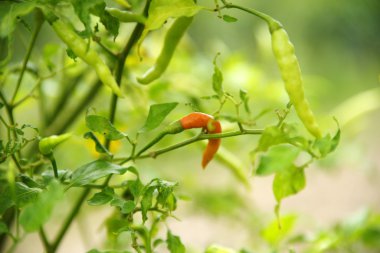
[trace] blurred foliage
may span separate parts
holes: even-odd
[[[152,32],[142,44],[141,51],[144,60],[140,62],[137,52],[133,52],[126,63],[131,72],[126,73],[122,87],[130,99],[120,100],[117,111],[120,115],[113,126],[104,120],[108,110],[110,92],[102,89],[90,106],[107,129],[109,135],[123,137],[125,132],[136,134],[145,125],[149,112],[149,105],[175,101],[179,104],[172,113],[152,127],[148,124],[151,131],[139,136],[139,143],[145,143],[156,135],[160,128],[155,129],[162,121],[164,126],[196,108],[210,114],[218,110],[219,102],[214,97],[212,74],[216,67],[212,64],[215,56],[219,51],[218,65],[223,73],[223,89],[236,99],[241,98],[241,90],[246,91],[250,98],[244,104],[251,109],[240,112],[256,127],[260,128],[278,120],[278,111],[284,110],[288,98],[284,92],[277,68],[269,44],[269,34],[263,22],[251,16],[232,11],[224,12],[237,20],[233,23],[223,22],[208,12],[200,12],[190,30],[190,34],[182,41],[167,71],[160,80],[149,86],[140,86],[133,80],[152,65],[162,45],[163,35],[171,23],[164,24],[162,32]],[[369,121],[367,126],[363,116],[380,108],[379,87],[380,62],[378,53],[380,46],[380,33],[376,32],[380,23],[380,2],[376,0],[354,1],[348,3],[341,1],[263,1],[249,2],[240,0],[235,2],[261,10],[275,17],[283,23],[294,42],[304,75],[307,95],[320,118],[327,118],[323,124],[331,133],[336,127],[330,116],[336,116],[342,127],[344,145],[357,145],[349,139],[350,126],[363,124],[353,134],[364,132],[370,123],[380,124],[378,120]],[[279,233],[277,220],[273,220],[272,210],[262,210],[242,195],[230,171],[245,185],[252,165],[247,154],[257,146],[258,138],[247,139],[243,137],[223,140],[224,152],[232,157],[227,162],[220,158],[206,172],[200,172],[199,159],[202,145],[192,145],[153,160],[136,161],[139,167],[144,168],[139,174],[142,180],[158,177],[181,183],[180,191],[191,196],[191,210],[200,210],[212,217],[221,217],[228,222],[237,222],[241,227],[241,232],[248,235],[247,245],[259,252],[280,252],[294,248],[294,252],[378,252],[380,239],[380,215],[374,211],[365,211],[350,219],[319,231],[313,227],[309,229],[297,228],[302,218],[296,219],[294,215],[285,215],[281,222],[284,229]],[[45,24],[39,37],[20,90],[19,99],[29,94],[39,82],[43,83],[40,88],[48,106],[42,107],[39,100],[32,98],[17,108],[18,142],[8,144],[13,154],[20,150],[20,145],[25,145],[33,153],[33,147],[26,145],[36,138],[35,126],[48,133],[59,129],[89,89],[89,84],[95,83],[95,76],[83,62],[71,59],[49,27]],[[85,111],[81,111],[77,120],[68,123],[74,136],[55,150],[55,156],[61,167],[71,170],[99,157],[93,142],[83,140],[82,135],[86,132]],[[12,46],[16,49],[8,68],[0,74],[0,88],[8,97],[17,81],[18,71],[14,71],[24,56],[34,23],[33,16],[25,16],[14,23],[15,32]],[[111,50],[120,51],[123,42],[129,36],[131,27],[122,23],[119,35],[113,44],[113,36],[107,36],[103,27],[97,34]],[[21,196],[26,192],[31,199],[35,198],[42,186],[17,183],[14,191]],[[131,147],[124,142],[114,142],[111,151],[116,157],[123,157],[131,152]],[[236,112],[232,104],[225,106],[222,117],[225,129],[232,129],[234,123],[227,120]],[[156,148],[164,147],[185,139],[187,135],[167,136]],[[166,243],[183,251],[182,243],[177,236],[168,231]],[[121,233],[120,228],[128,226],[116,218],[108,221],[108,228]],[[42,220],[32,221],[31,226],[26,220],[33,205],[29,205],[22,217],[27,228],[34,229]],[[113,203],[125,212],[130,212],[131,202],[124,201]],[[114,197],[106,194],[100,194],[101,200],[95,198],[98,191],[93,197],[93,203],[101,203]],[[6,58],[6,42],[3,38],[0,42],[0,59]],[[49,167],[40,156],[31,162],[40,163],[37,172]],[[344,150],[331,159],[349,160]],[[13,176],[2,171],[0,181],[5,182]],[[137,9],[141,9],[141,0],[128,1]],[[43,194],[35,205],[40,209],[45,200]],[[126,175],[112,181],[116,184],[130,178]],[[0,2],[0,18],[8,11]],[[0,234],[8,232],[4,223],[0,222]],[[213,6],[213,1],[198,1],[200,5]],[[8,134],[1,125],[0,137],[5,138]],[[40,110],[44,110],[46,118],[35,117]],[[9,189],[0,187],[1,194],[11,194]],[[77,28],[83,28],[78,19],[72,19]],[[289,118],[298,124],[294,113],[290,111]],[[97,128],[87,121],[87,127],[96,132]],[[15,204],[1,201],[2,208]],[[30,199],[17,199],[27,205]],[[104,57],[108,62],[113,63],[111,57]],[[230,169],[223,171],[218,168],[225,167]],[[4,154],[0,153],[0,159],[5,159]],[[47,206],[45,211],[49,213],[51,208]],[[377,139],[369,136],[373,143]],[[227,252],[232,249],[221,247]],[[158,168],[156,161],[162,162]],[[299,191],[292,188],[289,192]],[[154,189],[160,189],[158,183]],[[377,124],[370,129],[377,129]],[[359,157],[364,160],[371,158]]]

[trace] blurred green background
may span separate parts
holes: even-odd
[[[306,171],[308,183],[304,191],[284,201],[283,207],[284,223],[289,232],[273,236],[267,235],[273,226],[275,201],[271,191],[272,178],[257,178],[249,176],[250,190],[228,170],[223,162],[215,161],[205,171],[201,171],[200,160],[203,148],[201,144],[194,144],[154,159],[138,161],[136,165],[147,182],[152,176],[180,182],[178,192],[183,198],[179,203],[179,209],[176,215],[182,221],[172,220],[169,225],[180,236],[190,252],[200,252],[208,245],[215,243],[237,249],[244,248],[253,249],[259,252],[269,252],[275,248],[284,250],[291,248],[313,252],[378,252],[380,237],[380,160],[378,155],[380,150],[380,24],[380,0],[328,1],[289,1],[232,1],[247,7],[251,7],[271,15],[283,24],[295,46],[304,76],[306,93],[317,116],[326,132],[335,133],[336,125],[331,117],[336,116],[342,128],[342,141],[337,151],[325,160],[313,165]],[[127,99],[120,101],[116,126],[133,135],[143,124],[150,104],[177,101],[180,105],[168,118],[166,123],[176,120],[195,107],[207,113],[213,113],[218,108],[218,102],[198,97],[212,95],[211,80],[214,56],[219,52],[218,64],[223,72],[225,90],[237,97],[240,88],[247,90],[250,97],[250,105],[255,116],[265,109],[270,111],[258,120],[255,127],[260,128],[277,121],[274,110],[284,108],[288,102],[271,49],[269,32],[264,22],[257,18],[235,10],[223,10],[223,14],[228,14],[238,19],[237,23],[227,23],[218,18],[216,13],[204,11],[197,15],[188,35],[182,42],[167,72],[160,81],[147,87],[140,86],[133,81],[135,76],[145,71],[153,62],[160,49],[164,33],[153,32],[142,45],[146,57],[141,64],[134,55],[126,63],[132,69],[131,78],[122,85],[129,95]],[[81,215],[81,219],[66,240],[61,252],[74,247],[79,253],[96,244],[103,245],[98,238],[104,238],[104,227],[91,221],[109,215],[106,209],[101,212],[86,206],[90,214]],[[75,168],[95,157],[91,142],[83,140],[85,111],[70,130],[77,135],[59,148],[56,155],[60,168]],[[245,173],[251,175],[254,167],[249,159],[249,152],[255,148],[257,136],[223,139],[223,147]],[[32,57],[33,64],[46,67],[45,63],[36,61],[44,55],[57,65],[67,60],[63,49],[54,49],[51,54],[45,45],[52,42],[52,31],[45,24]],[[34,100],[17,109],[17,122],[39,125],[38,106]],[[30,34],[23,26],[18,25],[16,33],[14,65],[22,58]],[[90,105],[100,114],[107,115],[110,91],[105,91]],[[54,104],[54,100],[60,92],[59,79],[45,81],[44,88],[48,99]],[[129,35],[130,26],[123,26],[116,43],[122,44]],[[125,143],[115,149],[119,157],[129,153],[129,146]],[[169,137],[156,148],[167,146],[180,140]],[[157,132],[140,137],[141,142],[150,140]],[[71,95],[78,97],[84,93],[82,88],[73,91]],[[213,7],[213,1],[199,1],[198,4]],[[231,129],[234,125],[223,121],[224,129]],[[94,78],[90,73],[82,82],[89,82]],[[11,84],[2,88],[6,93],[13,89]],[[224,113],[232,113],[235,109],[228,105]],[[26,84],[23,88],[25,94],[33,84]],[[68,112],[77,101],[69,101]],[[293,112],[288,120],[298,121]],[[22,242],[27,246],[33,237]],[[71,72],[73,80],[76,74],[75,69]],[[184,139],[190,137],[185,134],[180,137]]]

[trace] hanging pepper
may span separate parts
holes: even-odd
[[[180,122],[183,129],[199,128],[203,128],[206,132],[210,134],[221,133],[222,131],[221,125],[219,121],[212,119],[214,118],[210,115],[198,112],[193,112],[186,116],[181,119]],[[209,139],[209,141],[205,151],[204,151],[202,160],[202,164],[203,170],[211,160],[217,151],[221,143],[221,139]]]
[[[154,139],[150,142],[138,152],[136,156],[140,155],[151,147],[155,144],[165,136],[169,134],[176,134],[181,132],[187,129],[198,128],[203,128],[204,131],[209,134],[216,134],[222,132],[221,124],[210,115],[198,112],[193,112],[184,117],[179,120],[174,122],[168,126]],[[207,165],[212,159],[216,153],[220,145],[221,140],[216,138],[214,139],[209,139],[209,141],[205,151],[204,151],[202,160],[202,164],[203,170]]]

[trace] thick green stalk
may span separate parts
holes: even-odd
[[[133,47],[137,42],[141,36],[145,26],[144,24],[138,23],[135,27],[131,35],[130,39],[123,50],[120,54],[117,64],[115,74],[116,81],[119,87],[121,84],[121,82],[124,68],[126,59],[131,51]],[[111,100],[110,108],[109,117],[110,122],[113,123],[115,122],[115,116],[117,108],[118,97],[114,94],[113,93]],[[147,0],[143,13],[143,16],[147,16],[151,0]],[[108,149],[110,145],[110,140],[107,139],[105,143],[105,147]]]

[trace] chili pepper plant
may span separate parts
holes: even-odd
[[[273,175],[273,193],[277,202],[271,214],[277,218],[270,233],[282,233],[289,223],[289,217],[281,217],[281,203],[284,198],[298,193],[306,187],[305,170],[315,161],[324,158],[337,147],[340,136],[339,130],[320,127],[305,94],[300,65],[284,25],[268,14],[223,0],[207,1],[179,0],[117,0],[111,1],[37,0],[1,1],[0,121],[0,251],[11,252],[17,251],[20,244],[32,234],[37,234],[45,253],[64,252],[61,246],[76,219],[90,210],[109,210],[108,216],[96,221],[108,235],[103,238],[104,244],[90,245],[86,252],[191,252],[192,246],[183,244],[180,236],[172,231],[168,222],[176,219],[176,210],[183,202],[183,196],[177,192],[187,173],[212,170],[216,182],[221,171],[227,170],[236,185],[244,184],[246,192],[257,176]],[[277,87],[286,98],[286,102],[267,108],[255,102],[256,94],[231,84],[225,85],[223,68],[224,52],[212,52],[212,56],[201,56],[208,61],[205,82],[197,80],[197,49],[191,47],[191,36],[188,32],[199,14],[232,25],[242,16],[249,16],[250,20],[266,25],[273,52],[272,62],[284,82]],[[168,161],[176,158],[169,153],[187,159],[190,147],[199,147],[205,151],[191,153],[194,157],[184,165]],[[244,135],[242,146],[249,146],[250,151],[243,154],[239,147],[225,144]],[[239,252],[219,245],[210,245],[205,252]],[[161,173],[160,169],[178,175],[175,182]],[[256,248],[241,244],[242,252],[250,252]],[[281,246],[274,244],[267,249],[279,250]],[[24,31],[24,42],[19,39],[20,29]],[[151,161],[147,169],[143,160]],[[248,164],[240,162],[246,158],[250,160]]]

